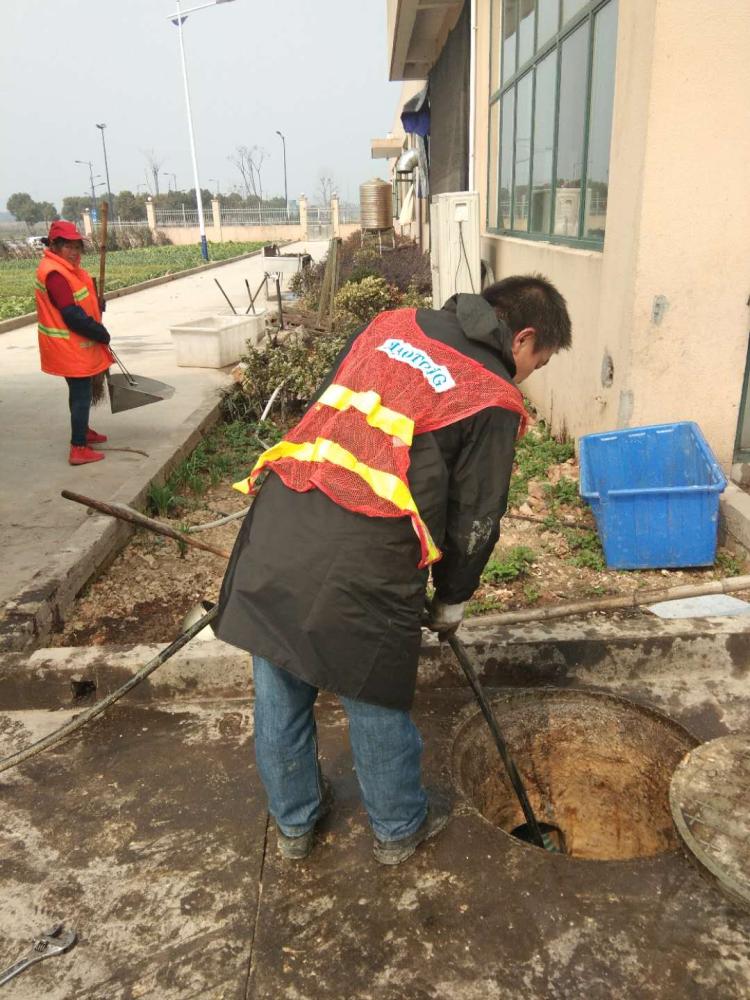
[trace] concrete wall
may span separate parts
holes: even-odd
[[[541,242],[484,235],[481,250],[498,276],[539,270],[557,284],[568,300],[574,327],[574,349],[528,380],[525,391],[559,431],[564,428],[575,435],[624,426],[687,419],[697,419],[725,468],[731,463],[747,346],[750,243],[750,198],[747,193],[746,165],[750,160],[750,7],[743,4],[706,5],[698,0],[648,0],[632,5],[620,1],[607,234],[603,252],[571,249]],[[482,194],[484,220],[488,162],[489,4],[478,4],[476,185]],[[601,373],[605,353],[613,360],[613,386],[602,386]],[[664,311],[658,322],[651,318],[655,303]]]
[[[298,240],[303,238],[303,231],[301,225],[255,226],[233,226],[223,225],[220,230],[210,226],[206,226],[206,237],[209,242],[250,241],[260,241],[269,243],[290,240]],[[177,245],[193,244],[199,242],[198,227],[169,227],[159,226],[159,231],[165,234],[170,241]]]

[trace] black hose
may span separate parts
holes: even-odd
[[[218,606],[214,606],[205,615],[150,661],[117,690],[82,713],[76,716],[63,726],[18,752],[0,760],[0,773],[56,744],[101,714],[148,676],[186,644],[215,618],[218,612]]]

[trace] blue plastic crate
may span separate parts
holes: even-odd
[[[661,568],[712,565],[715,559],[717,540],[719,496],[726,486],[726,480],[697,424],[693,422],[679,422],[583,436],[580,440],[580,493],[592,508],[608,567],[620,569]]]

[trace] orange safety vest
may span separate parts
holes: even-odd
[[[449,425],[492,405],[518,413],[521,418],[519,434],[524,433],[527,419],[520,390],[467,356],[424,334],[416,321],[416,309],[403,309],[380,314],[356,340],[327,389],[285,438],[260,456],[247,479],[234,485],[241,492],[250,493],[261,470],[271,468],[287,486],[300,493],[317,487],[336,503],[352,511],[378,517],[410,516],[421,546],[420,569],[440,559],[442,554],[434,542],[410,492],[407,476],[413,436]]]
[[[48,374],[72,377],[84,377],[94,375],[109,368],[113,358],[107,346],[79,335],[68,328],[60,312],[51,302],[46,287],[46,278],[53,271],[60,273],[70,285],[74,301],[91,317],[100,323],[101,314],[94,284],[90,275],[82,268],[75,268],[58,255],[46,249],[36,272],[35,290],[38,321],[38,338],[42,370]]]

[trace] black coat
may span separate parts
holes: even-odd
[[[222,586],[216,632],[222,640],[263,657],[323,690],[385,706],[409,710],[413,700],[428,572],[417,568],[421,549],[409,518],[372,518],[338,506],[316,488],[303,494],[288,489],[273,471],[267,477],[239,533]],[[497,407],[488,407],[461,421],[414,439],[408,476],[414,500],[444,558],[431,567],[438,598],[447,603],[465,602],[472,594],[499,535],[499,520],[506,507],[519,415]],[[514,372],[510,332],[481,296],[458,295],[441,310],[417,310],[417,322],[425,333],[470,357],[509,382]]]

